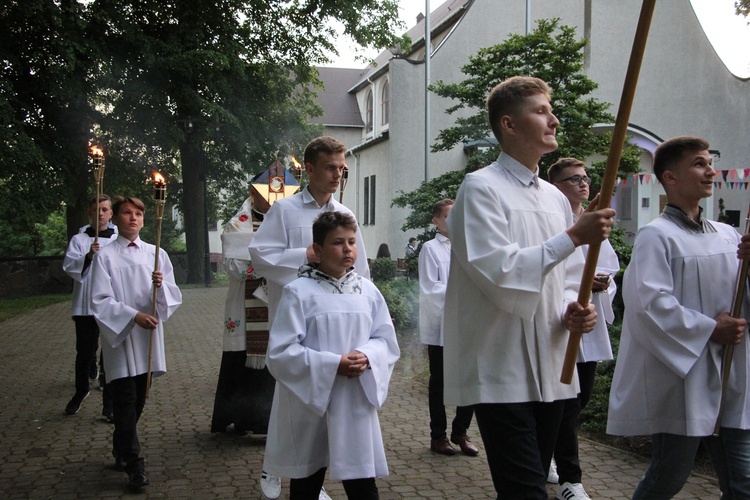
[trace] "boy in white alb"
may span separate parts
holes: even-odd
[[[309,142],[304,151],[304,163],[309,183],[303,190],[292,196],[278,200],[271,206],[248,248],[256,275],[267,279],[269,320],[272,326],[283,287],[297,278],[299,267],[305,264],[317,262],[317,258],[313,250],[312,224],[316,217],[327,211],[337,211],[353,215],[350,210],[336,200],[333,195],[337,192],[346,167],[345,161],[346,149],[344,144],[332,137],[322,135]],[[278,498],[281,492],[281,479],[262,471],[260,484],[264,497],[271,499]],[[360,276],[369,278],[369,269],[361,233],[357,228],[356,234],[358,254],[353,265]],[[322,489],[318,500],[330,500],[326,492]]]
[[[750,294],[745,295],[741,317],[733,318],[730,314],[737,279],[738,257],[750,260],[750,235],[740,236],[733,227],[704,218],[699,202],[711,195],[715,176],[708,142],[698,137],[682,136],[663,141],[654,151],[654,172],[666,192],[667,204],[659,217],[638,231],[629,265],[623,278],[623,298],[625,306],[621,341],[610,393],[607,433],[618,435],[651,435],[653,460],[633,495],[634,499],[665,499],[674,497],[683,487],[691,471],[698,447],[704,442],[717,475],[722,498],[750,498],[750,347],[747,337],[750,314]],[[728,345],[734,346],[725,407],[721,416],[719,436],[711,436],[720,413],[722,354]]]
[[[388,475],[388,471],[377,411],[386,399],[391,373],[400,353],[395,333],[385,301],[375,286],[353,270],[357,255],[356,234],[357,226],[353,217],[339,212],[325,212],[317,219],[312,228],[315,254],[319,263],[300,267],[299,278],[284,288],[269,336],[267,366],[277,381],[268,433],[264,469],[275,476],[291,477],[289,500],[317,499],[328,469],[331,480],[342,480],[348,497],[363,500],[379,498],[375,478]]]
[[[91,263],[95,254],[102,248],[116,239],[117,231],[108,226],[112,215],[111,200],[106,194],[91,199],[89,205],[89,216],[91,223],[70,239],[63,262],[63,269],[74,281],[73,286],[72,317],[75,323],[76,331],[75,393],[65,408],[65,415],[73,415],[78,412],[84,399],[89,396],[90,384],[89,379],[98,376],[96,355],[99,343],[99,328],[91,311],[90,304],[91,297],[90,290]],[[111,420],[111,403],[105,391],[103,415],[107,420]]]
[[[140,454],[140,444],[137,432],[137,424],[145,404],[149,363],[150,341],[153,332],[151,368],[152,376],[157,377],[166,373],[163,324],[175,311],[181,303],[181,292],[175,283],[173,268],[166,252],[160,248],[159,271],[154,270],[156,246],[141,241],[139,233],[143,226],[145,207],[141,200],[131,197],[117,199],[113,205],[114,221],[120,231],[116,241],[99,251],[95,257],[92,270],[92,310],[101,330],[106,378],[113,400],[114,431],[113,436],[113,454],[115,458],[115,468],[128,472],[128,487],[134,491],[149,484],[144,471],[144,461]],[[153,287],[156,287],[156,315],[152,316]]]
[[[574,224],[568,200],[553,186],[539,178],[539,159],[557,148],[555,133],[559,122],[552,112],[550,89],[541,79],[515,76],[495,86],[487,100],[489,122],[503,150],[495,163],[465,176],[447,220],[452,246],[450,277],[447,285],[444,324],[445,403],[473,407],[498,498],[547,500],[546,479],[562,414],[563,400],[577,396],[577,376],[570,386],[559,382],[569,332],[588,333],[596,323],[596,313],[592,304],[584,306],[576,301],[584,259],[577,246],[604,241],[610,231],[615,213],[611,208],[585,212]]]
[[[597,365],[601,361],[614,359],[607,324],[613,322],[614,316],[612,304],[617,288],[612,276],[620,270],[619,259],[608,239],[601,243],[596,270],[596,277],[593,282],[590,302],[594,304],[599,315],[593,331],[582,336],[576,368],[580,387],[579,396],[564,401],[563,416],[554,452],[556,469],[551,464],[547,482],[559,483],[557,494],[557,499],[568,500],[584,500],[589,498],[582,484],[582,474],[578,451],[578,416],[588,402],[593,392]],[[555,162],[547,171],[548,179],[570,200],[574,221],[583,214],[584,208],[582,204],[590,198],[590,179],[587,175],[584,163],[576,158],[562,158]],[[588,251],[588,245],[582,245],[582,249],[585,257]]]
[[[456,407],[456,417],[452,420],[450,442],[447,436],[447,420],[443,394],[443,312],[445,304],[445,295],[450,265],[451,245],[446,220],[454,201],[450,199],[443,199],[433,205],[433,222],[439,230],[433,239],[424,243],[419,255],[419,276],[420,294],[419,325],[421,342],[427,345],[430,375],[428,386],[428,403],[430,418],[431,451],[445,455],[455,455],[455,450],[449,442],[457,444],[465,455],[478,456],[478,450],[468,438],[466,432],[473,416],[473,407]]]

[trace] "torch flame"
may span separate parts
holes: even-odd
[[[153,172],[153,177],[154,183],[158,185],[162,185],[166,184],[165,178],[158,172]]]
[[[295,169],[299,169],[298,170],[302,168],[302,166],[294,156],[293,157],[292,155],[291,160]]]
[[[90,151],[91,149],[91,154],[96,157],[103,157],[104,154],[102,149],[97,146],[91,146]]]

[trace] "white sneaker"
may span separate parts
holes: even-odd
[[[547,481],[549,483],[554,484],[558,484],[559,480],[559,476],[557,472],[557,468],[554,459],[552,459],[551,462],[548,474]]]
[[[581,483],[573,483],[565,482],[559,486],[557,490],[556,499],[561,500],[591,500]]]
[[[322,487],[319,494],[319,500],[332,500],[331,498],[327,493],[324,487]]]
[[[263,470],[260,481],[260,486],[264,497],[271,500],[276,499],[280,496],[281,490],[281,478],[271,475],[264,471]]]

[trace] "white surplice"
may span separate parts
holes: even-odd
[[[609,240],[605,240],[601,243],[596,270],[596,274],[610,274],[612,278],[606,291],[599,293],[592,293],[590,301],[595,306],[598,316],[594,329],[590,332],[581,336],[581,340],[577,362],[588,362],[612,360],[613,356],[607,325],[614,321],[614,312],[611,306],[618,288],[613,277],[620,269],[619,260]],[[585,257],[588,251],[588,244],[581,247]]]
[[[739,261],[736,256],[739,235],[735,229],[725,224],[710,222],[719,232],[692,233],[661,217],[639,230],[635,240],[631,261],[624,275],[623,294],[625,309],[622,334],[610,396],[607,433],[618,435],[646,435],[664,433],[691,436],[712,435],[719,408],[722,346],[709,340],[720,312],[731,310]],[[742,342],[734,348],[733,364],[722,422],[723,427],[750,429],[750,401],[748,397],[748,365],[750,345],[746,333]],[[750,297],[746,296],[743,317],[750,317]]]
[[[559,382],[569,334],[561,319],[568,301],[576,301],[583,268],[583,255],[564,231],[573,224],[571,204],[556,187],[539,178],[507,154],[502,153],[496,162],[466,176],[458,192],[456,201],[447,218],[452,247],[450,272],[446,294],[444,326],[445,403],[463,406],[481,403],[547,402],[576,397],[579,389],[577,374],[570,385]]]
[[[86,257],[95,238],[87,235],[84,231],[90,226],[83,226],[81,231],[72,237],[68,245],[63,262],[62,268],[73,280],[73,294],[71,316],[88,316],[92,315],[90,308],[91,291],[90,287],[91,263],[86,267]],[[101,249],[117,239],[117,231],[109,238],[99,237],[98,242]]]
[[[306,477],[327,466],[330,479],[337,480],[387,476],[388,471],[377,411],[385,401],[393,367],[400,354],[395,333],[385,301],[379,291],[369,280],[363,279],[354,293],[339,293],[309,277],[301,277],[284,288],[276,317],[271,330],[267,359],[268,369],[277,380],[267,438],[264,470],[276,476],[296,478]],[[341,356],[354,350],[364,353],[369,358],[369,367],[361,377],[349,378],[336,374]],[[335,284],[357,277],[352,271]]]
[[[451,246],[450,239],[437,232],[434,239],[424,243],[419,255],[419,270],[420,302],[419,317],[420,339],[423,344],[438,346],[443,346],[443,327],[442,320],[445,301],[445,293],[449,275]]]
[[[152,297],[153,289],[152,276],[155,260],[155,246],[136,238],[134,247],[129,247],[129,240],[119,235],[116,241],[97,252],[92,263],[91,285],[92,291],[92,310],[100,329],[107,382],[121,378],[147,373],[150,330],[137,326],[134,321],[137,312],[152,314]],[[166,372],[163,334],[165,321],[173,314],[182,301],[181,293],[175,282],[172,264],[166,252],[160,248],[159,267],[163,275],[162,285],[157,290],[156,317],[160,320],[154,332],[152,360],[152,377],[160,376]]]
[[[299,268],[307,263],[306,254],[307,249],[312,243],[312,223],[322,213],[328,211],[338,211],[354,216],[350,210],[334,199],[333,194],[325,205],[320,206],[305,187],[301,192],[273,203],[249,246],[249,251],[255,272],[268,281],[268,297],[269,317],[274,318],[283,287],[295,279]],[[358,256],[354,268],[361,277],[369,278],[369,268],[361,232],[357,228],[356,237]]]

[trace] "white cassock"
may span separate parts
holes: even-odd
[[[443,346],[443,311],[445,303],[445,296],[449,273],[451,246],[450,240],[438,232],[433,239],[424,243],[419,255],[419,271],[420,301],[419,317],[420,339],[423,344],[438,346]]]
[[[539,178],[507,154],[502,153],[496,162],[465,177],[447,219],[452,247],[450,274],[447,286],[444,319],[444,383],[446,404],[462,406],[484,403],[546,402],[575,398],[579,390],[578,377],[574,375],[572,384],[562,384],[560,378],[569,335],[561,319],[568,302],[577,300],[584,261],[582,252],[576,248],[565,231],[573,224],[570,202],[556,187]]]
[[[155,246],[136,238],[134,247],[128,247],[129,240],[119,235],[116,241],[97,252],[92,265],[91,285],[92,289],[92,311],[100,327],[107,382],[120,378],[131,377],[147,373],[150,330],[137,326],[134,321],[137,311],[151,315],[152,309],[152,275],[155,259]],[[163,324],[175,311],[182,301],[181,293],[175,282],[173,268],[166,252],[160,248],[159,267],[163,275],[162,285],[157,290],[157,300],[156,317],[160,320],[154,332],[152,360],[152,377],[160,376],[166,372],[163,332]]]
[[[320,207],[305,187],[301,192],[273,203],[249,246],[249,251],[256,274],[266,279],[268,284],[268,298],[269,318],[273,321],[283,287],[295,279],[300,267],[307,263],[306,250],[313,243],[312,232],[312,223],[322,213],[328,211],[338,211],[354,216],[352,212],[332,196],[325,205]],[[369,268],[361,232],[357,228],[356,239],[358,255],[355,265],[356,272],[365,278],[369,278]]]
[[[599,293],[592,293],[590,301],[595,306],[598,316],[594,329],[590,332],[581,336],[581,340],[577,362],[588,362],[612,360],[613,356],[607,325],[614,321],[614,312],[611,306],[618,288],[613,277],[620,269],[619,259],[609,240],[604,240],[600,246],[600,251],[597,262],[596,273],[609,274],[612,278],[606,291]],[[585,257],[588,251],[588,245],[582,245],[582,249]]]
[[[735,228],[711,221],[718,233],[690,233],[661,216],[641,229],[636,236],[631,261],[624,275],[623,294],[625,309],[620,346],[610,396],[607,433],[618,435],[648,435],[656,433],[669,433],[686,436],[711,436],[718,415],[721,387],[720,379],[722,346],[709,340],[720,312],[731,310],[739,261],[736,255],[739,236]],[[729,389],[722,421],[722,427],[750,429],[750,401],[748,397],[748,339],[746,334],[741,343],[735,347]],[[746,295],[744,314],[748,318],[750,301]]]
[[[333,293],[328,286],[308,277],[301,277],[284,288],[277,315],[271,330],[267,361],[268,368],[277,381],[268,433],[264,469],[275,476],[297,478],[308,477],[323,467],[328,467],[330,480],[340,480],[387,476],[388,471],[377,411],[386,399],[391,373],[400,353],[394,329],[383,296],[369,280],[361,279],[358,292]],[[341,355],[357,349],[368,357],[370,366],[361,377],[348,378],[337,374]],[[339,281],[360,277],[352,272]]]
[[[91,316],[90,302],[91,294],[90,285],[91,267],[91,263],[86,267],[86,256],[90,250],[91,245],[94,243],[94,237],[89,236],[85,231],[90,226],[83,226],[81,231],[72,237],[68,245],[63,262],[62,268],[73,280],[73,295],[71,316]],[[111,237],[105,238],[100,236],[98,241],[100,249],[112,242],[117,238],[117,230]]]

